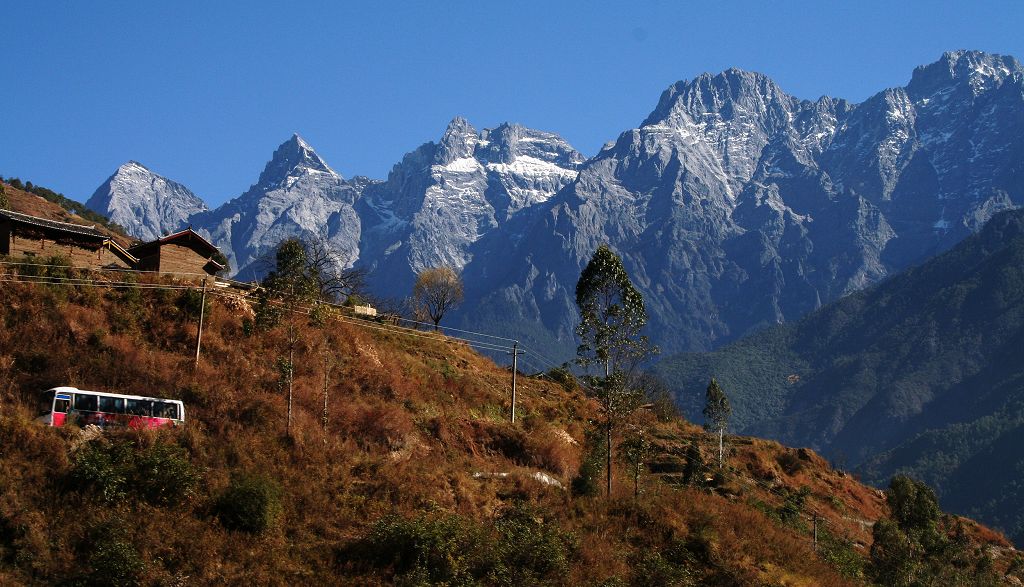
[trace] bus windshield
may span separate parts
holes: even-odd
[[[50,413],[53,408],[54,403],[55,391],[51,389],[40,394],[38,401],[38,413],[42,415],[46,415]]]

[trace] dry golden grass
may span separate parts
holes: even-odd
[[[775,495],[760,486],[732,482],[715,491],[670,486],[646,475],[640,500],[633,502],[631,481],[618,468],[614,499],[572,497],[568,491],[539,482],[531,476],[540,471],[568,486],[584,455],[585,429],[597,411],[582,395],[541,380],[521,379],[519,423],[508,423],[509,373],[468,348],[438,335],[412,337],[336,321],[321,329],[301,321],[295,373],[295,412],[292,438],[285,436],[285,400],[274,363],[287,346],[282,329],[245,335],[244,315],[215,299],[207,314],[201,365],[192,369],[196,323],[178,308],[179,292],[143,291],[138,295],[106,290],[4,283],[0,292],[0,549],[0,584],[47,584],[78,579],[89,571],[96,533],[114,524],[146,563],[142,584],[390,584],[392,570],[357,565],[345,554],[385,516],[454,515],[486,527],[516,502],[530,502],[576,540],[566,573],[545,579],[554,584],[594,584],[616,577],[627,583],[638,581],[638,561],[675,548],[685,552],[690,580],[703,584],[843,585],[850,582],[812,552],[807,535],[772,519],[749,504],[753,499],[775,505]],[[109,431],[106,436],[143,446],[165,441],[184,448],[203,478],[193,496],[177,507],[155,507],[130,497],[114,506],[67,484],[76,430],[45,428],[32,421],[31,397],[37,392],[56,385],[180,398],[186,402],[188,422],[184,427],[156,432]],[[792,488],[809,485],[813,507],[831,512],[837,525],[847,517],[872,521],[885,511],[879,494],[834,471],[812,453],[785,471],[787,449],[769,441],[733,439],[729,463],[747,476]],[[238,473],[261,474],[280,487],[282,512],[277,525],[261,536],[226,530],[215,517],[215,500]],[[649,418],[660,451],[676,451],[694,441],[707,443],[697,428],[683,422],[658,424]],[[321,428],[324,348],[334,365],[328,375],[329,427]],[[849,531],[864,543],[865,529],[849,521]]]

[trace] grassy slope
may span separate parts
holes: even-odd
[[[47,200],[40,196],[14,187],[4,182],[3,186],[10,203],[10,209],[18,212],[52,220],[90,226],[95,226],[101,231],[115,238],[119,243],[126,246],[134,240],[108,225],[83,218],[55,202]]]
[[[682,549],[689,579],[710,584],[840,585],[850,583],[811,550],[807,532],[772,518],[785,495],[806,484],[811,491],[807,506],[823,513],[832,531],[860,545],[849,552],[862,553],[870,541],[870,523],[886,510],[880,494],[829,468],[820,458],[766,441],[733,438],[728,465],[736,470],[710,491],[669,485],[685,450],[696,440],[709,461],[712,453],[698,429],[681,421],[653,425],[659,475],[645,477],[642,500],[634,504],[628,479],[618,478],[616,499],[579,498],[529,477],[542,470],[567,486],[582,457],[580,445],[595,407],[580,394],[540,380],[521,380],[518,424],[507,423],[508,373],[465,347],[433,335],[413,337],[331,320],[325,329],[300,322],[294,440],[284,436],[285,400],[278,388],[275,361],[285,347],[281,330],[247,337],[241,324],[247,315],[245,302],[215,297],[208,312],[200,368],[191,369],[195,324],[180,292],[5,284],[0,289],[0,561],[0,584],[50,584],[82,578],[97,555],[97,534],[114,525],[146,563],[143,584],[275,584],[327,582],[391,583],[392,568],[353,561],[353,549],[383,516],[455,516],[483,528],[522,499],[557,528],[574,536],[566,570],[544,578],[554,584],[593,584],[612,578],[639,582],[636,569],[656,553]],[[55,385],[183,398],[190,418],[185,427],[157,433],[122,431],[106,435],[142,447],[166,442],[182,447],[203,475],[195,494],[182,505],[158,508],[130,497],[113,506],[69,482],[79,432],[39,426],[28,406],[34,393]],[[283,511],[275,528],[256,536],[225,529],[213,514],[214,504],[234,473],[257,473],[270,478],[281,488]],[[323,347],[340,365],[332,371],[329,432],[320,429]],[[974,526],[975,538],[1006,547],[1001,538]],[[509,478],[475,477],[477,473],[510,473]]]

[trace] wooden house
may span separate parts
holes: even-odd
[[[0,255],[44,258],[58,256],[67,258],[74,267],[135,269],[139,260],[112,238],[95,227],[50,220],[6,210],[0,210]]]
[[[212,244],[190,228],[163,237],[157,240],[130,247],[129,252],[139,259],[137,268],[141,270],[175,274],[200,274],[215,275],[226,267],[214,259],[219,256],[219,250]]]

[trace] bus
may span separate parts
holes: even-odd
[[[81,390],[73,387],[56,387],[42,393],[40,404],[42,415],[40,419],[50,426],[62,426],[71,421],[82,427],[92,424],[102,427],[120,425],[125,425],[134,428],[155,428],[183,424],[185,420],[184,407],[181,401],[167,399]]]

